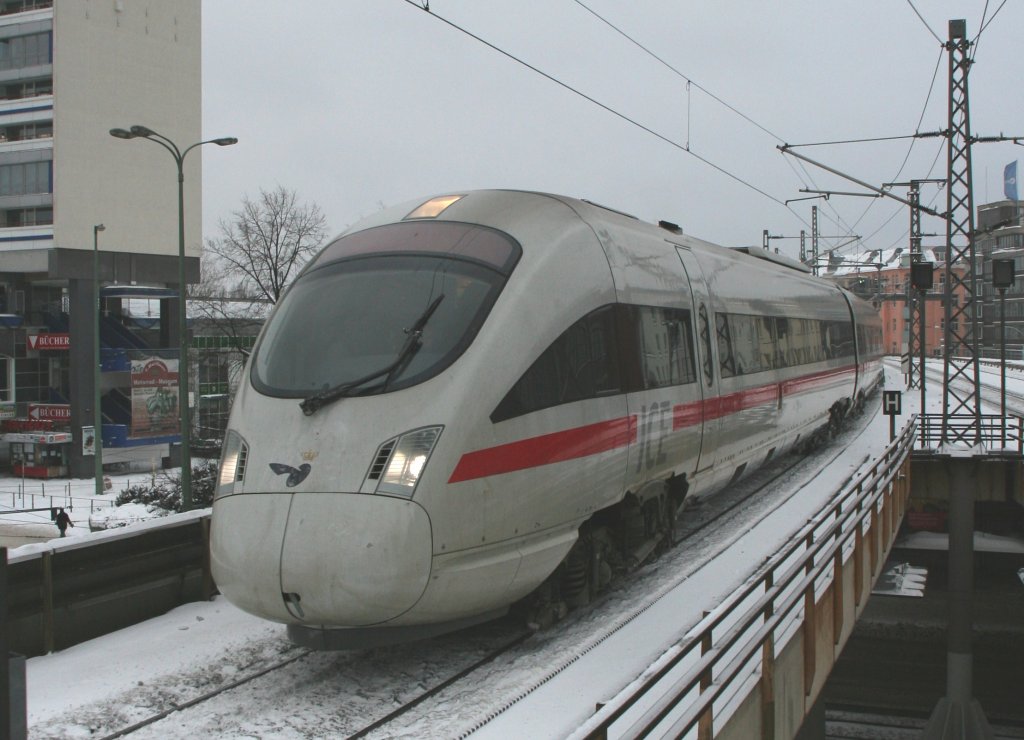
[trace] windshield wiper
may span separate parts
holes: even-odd
[[[305,415],[309,416],[324,406],[350,394],[350,391],[370,381],[384,376],[383,388],[386,388],[390,381],[406,367],[422,344],[422,333],[425,326],[445,296],[441,293],[427,308],[411,328],[404,330],[408,336],[396,359],[387,366],[360,378],[339,385],[306,398],[300,403],[300,407]]]

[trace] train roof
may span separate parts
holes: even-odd
[[[562,203],[574,211],[585,221],[590,220],[584,212],[597,213],[603,218],[616,220],[633,228],[664,234],[669,239],[683,237],[689,243],[717,249],[723,249],[735,254],[741,254],[810,276],[811,270],[796,260],[771,251],[752,247],[726,247],[684,233],[678,225],[667,221],[660,221],[656,224],[640,219],[633,215],[590,200],[546,192],[514,189],[480,189],[476,190],[453,190],[446,194],[435,195],[396,205],[364,220],[344,232],[350,233],[386,223],[415,218],[420,209],[432,203],[451,199],[452,213],[459,211],[460,201],[469,201],[472,196],[490,195],[527,196],[546,198]],[[445,205],[435,217],[444,218]]]
[[[731,248],[736,251],[786,267],[799,271],[806,274],[811,274],[810,268],[798,261],[780,254],[772,252],[761,248],[748,247]]]

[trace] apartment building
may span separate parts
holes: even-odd
[[[835,255],[827,269],[821,272],[822,277],[832,280],[875,305],[882,320],[884,352],[896,356],[906,354],[909,341],[907,295],[912,289],[910,283],[910,255],[908,249],[894,248],[841,256]],[[945,316],[945,265],[940,250],[925,249],[924,260],[933,263],[933,289],[926,294],[924,342],[926,354],[940,358],[944,350]],[[963,289],[958,289],[953,297],[954,306],[963,301]],[[963,268],[954,266],[955,270],[962,272]]]

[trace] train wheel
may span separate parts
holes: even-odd
[[[673,507],[666,484],[662,481],[645,488],[640,495],[628,495],[622,506],[622,547],[624,560],[634,567],[643,563],[653,554],[662,552],[672,542],[671,529],[674,522]]]

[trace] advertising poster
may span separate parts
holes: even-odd
[[[179,431],[178,384],[178,360],[166,360],[159,358],[146,358],[131,361],[131,411],[132,415],[130,437],[139,438],[174,435]]]
[[[82,456],[94,456],[96,451],[96,442],[94,430],[95,426],[82,426]]]

